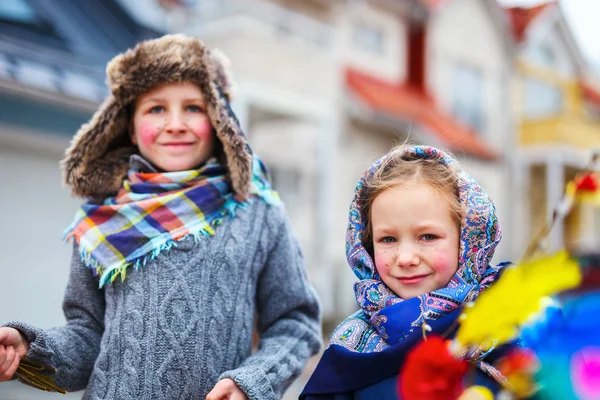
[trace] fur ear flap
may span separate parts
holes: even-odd
[[[209,57],[214,67],[214,76],[217,82],[230,102],[234,99],[235,91],[231,70],[231,64],[229,59],[223,52],[218,49],[214,49],[209,51]]]
[[[119,104],[111,95],[102,105],[89,122],[81,127],[73,139],[61,163],[64,184],[71,186],[73,195],[88,198],[100,198],[115,194],[119,190],[123,178],[127,173],[129,161],[129,156],[135,152],[135,148],[128,141],[128,123],[127,108]],[[101,164],[95,161],[102,159]]]
[[[208,62],[210,66],[208,70],[205,93],[208,106],[207,113],[215,129],[217,137],[223,145],[233,189],[237,193],[244,196],[248,193],[252,176],[252,151],[248,143],[247,138],[230,106],[230,95],[232,88],[232,83],[227,66],[228,62],[226,57],[218,51],[208,53]]]

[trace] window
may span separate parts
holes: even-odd
[[[484,116],[483,78],[481,72],[477,69],[473,67],[464,65],[458,65],[455,70],[454,77],[454,92],[453,107],[454,115],[463,123],[480,132],[484,129],[485,125]]]
[[[541,44],[537,43],[530,45],[526,51],[526,53],[529,59],[535,63],[545,67],[554,68],[557,64],[556,56],[553,50],[546,44]]]
[[[382,31],[374,27],[361,24],[359,24],[354,27],[353,39],[355,46],[360,49],[374,54],[382,54],[384,49],[384,36]]]
[[[562,93],[559,87],[533,78],[527,78],[525,82],[525,116],[532,118],[536,118],[558,114],[562,108]]]
[[[35,12],[28,3],[24,0],[2,0],[0,3],[0,19],[18,22],[23,23],[34,23],[38,20]]]

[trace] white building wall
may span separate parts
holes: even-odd
[[[68,277],[73,246],[62,242],[62,232],[70,223],[80,202],[70,197],[69,189],[63,187],[58,163],[68,145],[68,140],[33,134],[0,125],[0,181],[2,185],[0,200],[0,209],[4,210],[0,232],[0,283],[2,287],[2,295],[6,302],[0,309],[0,321],[22,321],[41,328],[49,328],[63,324],[65,320],[62,311],[62,300]],[[0,400],[13,400],[54,399],[57,394],[48,394],[15,382],[0,384]],[[81,393],[72,393],[63,398],[72,399],[81,398]]]
[[[331,97],[332,88],[333,60],[330,49],[288,39],[273,37],[269,36],[270,30],[257,25],[250,33],[246,28],[218,35],[208,35],[203,38],[210,48],[219,48],[230,60],[234,81],[241,86],[251,83],[256,86],[261,84],[276,87],[281,91],[288,91],[298,96],[315,96],[317,100]],[[257,21],[246,20],[252,25]]]
[[[12,284],[3,286],[3,295],[19,300],[11,307],[2,307],[0,320],[13,319],[30,320],[43,327],[49,327],[63,319],[61,308],[63,290],[66,284],[70,263],[72,247],[62,242],[62,232],[70,223],[80,202],[70,197],[69,189],[63,187],[59,164],[69,140],[44,137],[18,132],[19,138],[14,140],[6,132],[6,127],[0,127],[0,178],[3,188],[3,194],[0,198],[0,208],[7,211],[3,213],[0,241],[2,245],[2,280]],[[43,305],[39,300],[38,293],[45,294]]]
[[[570,49],[565,36],[564,27],[560,22],[558,10],[551,8],[546,10],[531,23],[525,33],[525,37],[521,55],[523,60],[533,65],[540,66],[559,74],[564,79],[577,78],[577,66],[573,56],[574,50]]]
[[[466,170],[486,192],[496,206],[496,211],[499,223],[503,234],[503,238],[496,250],[493,262],[508,261],[512,261],[517,262],[521,254],[517,254],[512,247],[513,238],[512,225],[510,222],[514,220],[515,214],[514,196],[507,196],[506,181],[506,176],[509,172],[506,166],[501,163],[490,163],[478,161],[471,158],[467,158],[459,157],[462,168]]]
[[[504,149],[506,136],[508,135],[506,123],[510,113],[508,108],[510,95],[508,82],[511,74],[511,61],[505,49],[503,34],[492,19],[503,16],[492,16],[484,0],[455,0],[446,3],[432,18],[428,41],[428,58],[427,62],[429,83],[434,95],[440,102],[443,109],[449,112],[453,112],[453,100],[460,88],[455,88],[455,74],[458,64],[474,68],[482,74],[485,122],[482,134],[486,141],[499,149]]]
[[[394,82],[399,82],[405,79],[406,73],[407,30],[405,21],[398,15],[377,7],[373,4],[365,1],[343,8],[338,27],[341,40],[336,44],[340,47],[341,58],[346,66],[353,67],[372,74],[382,79]],[[381,52],[369,51],[357,43],[357,29],[373,30],[380,33],[382,40],[382,47]]]
[[[309,122],[283,120],[254,123],[252,129],[253,135],[252,146],[255,153],[259,155],[275,175],[279,172],[282,178],[289,178],[289,182],[275,182],[282,186],[275,188],[280,191],[285,204],[287,213],[294,228],[295,233],[301,243],[311,278],[316,278],[323,266],[317,265],[314,251],[318,233],[316,203],[317,205],[318,171],[317,146],[320,134],[319,126]]]

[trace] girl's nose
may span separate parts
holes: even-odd
[[[412,244],[403,243],[398,245],[396,252],[396,265],[402,267],[406,267],[417,266],[419,263],[419,258],[417,250]]]

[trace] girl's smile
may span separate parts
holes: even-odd
[[[373,246],[376,268],[384,283],[400,297],[407,299],[439,289],[447,285],[458,269],[459,247],[459,224],[451,213],[448,201],[438,191],[428,184],[422,183],[395,185],[381,192],[374,200],[371,207],[371,220],[373,235]]]
[[[403,277],[399,277],[398,279],[402,284],[407,285],[412,285],[417,284],[421,282],[429,276],[431,274],[423,274],[419,275],[415,275]]]

